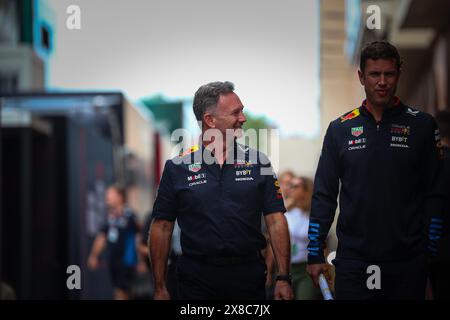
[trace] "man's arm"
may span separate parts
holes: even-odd
[[[279,274],[282,275],[290,275],[290,239],[288,227],[286,219],[282,212],[278,212],[276,213],[268,214],[264,216],[269,234],[270,241],[273,251]],[[284,281],[277,281],[275,284],[274,298],[277,300],[281,299],[286,300],[293,300],[293,292],[290,284]]]
[[[325,241],[335,216],[337,204],[337,196],[339,192],[339,184],[340,174],[338,158],[338,152],[333,139],[332,132],[332,123],[330,125],[325,136],[321,155],[316,173],[310,218],[308,235],[309,239],[308,252],[308,262],[307,271],[316,286],[318,286],[318,280],[321,273],[329,280],[328,267],[324,255]]]
[[[88,258],[88,267],[93,270],[97,269],[98,265],[98,258],[106,246],[107,242],[106,236],[105,233],[101,232],[99,233],[98,233],[94,241],[91,252]]]
[[[154,297],[155,300],[162,299],[171,299],[165,284],[165,282],[168,257],[171,246],[171,239],[178,210],[177,205],[176,193],[172,176],[173,172],[175,168],[172,160],[168,160],[165,165],[152,212],[152,221],[149,232],[148,240],[149,256],[153,273],[155,290]]]
[[[165,282],[168,257],[171,245],[171,239],[174,226],[174,221],[169,221],[161,219],[155,219],[151,225],[148,241],[149,255],[152,267],[155,287],[154,300],[163,300],[170,299],[170,296],[167,290]]]
[[[266,283],[266,287],[272,287],[273,283],[274,262],[274,256],[272,248],[270,243],[270,239],[268,234],[266,231],[265,236],[267,244],[266,248],[263,251],[263,255],[265,262],[267,270]]]

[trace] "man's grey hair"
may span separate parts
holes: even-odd
[[[203,116],[205,112],[210,110],[216,107],[220,96],[226,94],[234,92],[234,84],[227,81],[223,82],[217,81],[218,82],[213,82],[203,85],[199,88],[195,94],[193,104],[193,110],[196,117],[197,121],[202,121]]]

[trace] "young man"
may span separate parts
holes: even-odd
[[[125,189],[121,186],[116,184],[111,186],[106,190],[105,198],[108,208],[107,220],[95,239],[88,260],[88,267],[93,270],[98,269],[99,259],[100,255],[107,246],[110,246],[109,267],[111,281],[114,288],[114,300],[127,300],[131,298],[130,293],[131,285],[139,260],[137,248],[140,239],[135,214],[132,209],[126,206],[125,197]]]
[[[266,267],[260,253],[266,246],[266,240],[261,231],[261,214],[265,219],[279,272],[275,288],[275,299],[293,299],[289,276],[290,254],[289,235],[286,220],[283,214],[285,210],[277,181],[266,156],[236,142],[235,138],[240,136],[245,118],[241,101],[234,91],[233,83],[227,82],[213,82],[200,87],[195,95],[193,108],[197,119],[202,125],[202,143],[188,154],[166,162],[153,212],[154,221],[151,226],[149,241],[150,253],[155,282],[155,299],[170,299],[165,283],[166,267],[174,221],[177,220],[181,230],[181,244],[183,253],[178,260],[178,298],[186,299],[265,299]]]
[[[325,137],[321,156],[316,174],[309,231],[308,271],[316,284],[320,273],[328,274],[323,254],[324,242],[334,217],[339,193],[340,212],[337,227],[337,234],[339,241],[336,258],[333,263],[336,268],[335,294],[337,299],[424,299],[426,282],[426,247],[434,245],[435,238],[431,235],[431,244],[425,236],[428,226],[432,235],[435,229],[439,229],[441,220],[435,218],[430,225],[430,218],[441,215],[443,194],[439,181],[441,166],[441,149],[439,133],[433,117],[403,104],[395,94],[401,71],[401,60],[396,48],[387,42],[372,42],[361,51],[359,78],[365,90],[366,98],[362,105],[331,123]]]

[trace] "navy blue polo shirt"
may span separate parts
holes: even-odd
[[[266,241],[261,232],[261,214],[265,215],[278,212],[286,212],[278,182],[268,159],[264,154],[245,146],[235,143],[232,151],[233,157],[228,156],[226,162],[222,167],[209,159],[214,159],[208,149],[203,146],[186,155],[172,159],[166,162],[153,211],[153,219],[177,220],[181,230],[181,243],[183,254],[203,257],[212,256],[229,256],[253,254],[266,247]]]

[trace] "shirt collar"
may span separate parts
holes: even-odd
[[[388,117],[390,117],[396,115],[402,111],[404,106],[400,99],[396,96],[395,95],[393,106],[385,110],[383,114],[383,118]],[[362,103],[360,109],[361,112],[366,115],[371,115],[372,117],[372,112],[370,107],[368,106],[366,98]]]

